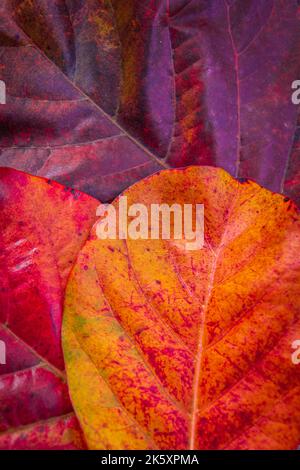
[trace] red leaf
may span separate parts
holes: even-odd
[[[0,364],[0,448],[74,448],[83,446],[76,420],[72,412],[65,375],[61,346],[62,301],[67,278],[78,251],[86,239],[94,220],[98,201],[84,194],[64,187],[57,183],[9,169],[1,168],[0,173],[0,337],[6,348],[6,364]]]

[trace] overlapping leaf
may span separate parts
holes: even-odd
[[[7,83],[7,104],[0,107],[0,164],[47,177],[95,196],[104,201],[112,198],[135,181],[157,170],[159,166],[154,156],[127,134],[107,113],[114,114],[118,103],[120,64],[120,52],[111,9],[108,1],[93,0],[69,2],[58,0],[54,2],[29,0],[1,1],[0,12],[0,35],[1,79]]]
[[[6,347],[6,364],[0,364],[0,448],[4,449],[75,448],[83,445],[80,431],[70,403],[64,370],[64,365],[61,347],[61,330],[63,295],[68,275],[79,251],[86,238],[95,219],[97,201],[88,195],[64,187],[53,181],[27,175],[15,170],[3,168],[0,171],[0,340],[4,342]]]
[[[270,192],[251,182],[239,183],[222,170],[206,167],[193,167],[183,170],[167,170],[144,180],[125,191],[129,203],[143,203],[149,208],[152,203],[203,203],[205,208],[205,243],[203,249],[187,251],[183,240],[98,240],[94,229],[80,254],[68,283],[64,311],[63,344],[71,398],[89,446],[94,449],[292,449],[297,447],[300,437],[300,368],[292,362],[292,342],[300,336],[300,261],[300,217],[295,206],[281,196]],[[118,213],[118,199],[113,203]]]
[[[50,1],[44,0],[2,0],[0,8],[0,78],[7,82],[7,105],[0,108],[1,139],[0,163],[51,178],[106,200],[111,199],[132,183],[164,166],[184,166],[190,164],[204,164],[222,167],[237,177],[248,177],[273,190],[298,198],[299,160],[291,151],[293,142],[297,137],[296,129],[297,107],[291,103],[291,85],[300,75],[299,54],[300,32],[297,5],[294,0],[239,1],[223,0],[127,0]]]

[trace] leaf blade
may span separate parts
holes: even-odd
[[[298,159],[291,154],[292,141],[297,139],[296,108],[291,101],[291,85],[299,73],[298,47],[299,37],[297,6],[293,0],[282,3],[269,0],[262,5],[258,0],[247,5],[229,2],[213,2],[209,7],[205,2],[178,0],[170,3],[160,0],[143,3],[132,0],[126,3],[115,0],[111,2],[91,0],[66,6],[62,0],[52,4],[16,0],[11,4],[5,4],[1,11],[4,26],[1,38],[3,48],[1,76],[7,83],[8,96],[6,113],[1,106],[2,122],[5,131],[0,143],[3,148],[0,157],[1,164],[55,179],[60,182],[92,194],[103,201],[110,201],[132,183],[165,167],[180,167],[193,164],[219,166],[235,176],[253,179],[269,189],[297,198]],[[74,145],[83,145],[74,157]],[[64,146],[64,152],[58,150],[56,146]],[[17,65],[19,77],[13,72]]]
[[[61,347],[61,329],[63,296],[67,278],[78,251],[84,242],[94,221],[98,202],[89,196],[62,186],[50,180],[32,176],[7,168],[0,168],[0,201],[1,213],[0,217],[1,233],[0,238],[1,252],[0,261],[1,281],[0,304],[0,336],[6,347],[6,364],[0,366],[1,399],[0,414],[0,448],[22,448],[27,447],[40,448],[49,446],[76,447],[76,440],[80,442],[80,431],[74,417],[63,418],[72,412],[64,370],[64,364]],[[53,418],[58,419],[52,433],[51,421]],[[44,437],[49,424],[48,442]]]
[[[146,179],[127,190],[128,204],[144,201],[149,209],[151,203],[196,202],[206,204],[206,242],[203,250],[186,251],[180,243],[157,240],[127,240],[127,247],[123,240],[96,240],[95,229],[80,255],[71,276],[66,295],[63,338],[69,384],[73,404],[91,448],[138,448],[138,441],[131,441],[131,433],[121,439],[118,427],[99,441],[93,432],[93,423],[97,421],[97,429],[105,428],[110,410],[101,394],[106,386],[117,400],[114,409],[126,409],[128,429],[134,419],[146,438],[150,435],[155,447],[162,449],[217,449],[232,445],[263,446],[264,438],[261,428],[260,439],[243,441],[244,431],[258,419],[266,422],[274,404],[287,393],[294,394],[299,384],[299,375],[291,360],[290,339],[299,333],[299,322],[297,292],[299,285],[299,264],[294,257],[299,243],[299,216],[294,206],[285,202],[281,196],[273,194],[252,183],[238,183],[221,170],[191,167],[185,170],[166,171]],[[295,431],[286,437],[285,448],[293,448],[295,436],[299,439],[299,415],[293,416],[290,410],[286,418]],[[83,367],[79,379],[74,358],[83,352],[94,368],[86,374]],[[88,391],[91,380],[96,394],[95,403],[87,408]],[[274,422],[271,427],[274,435],[279,434],[279,424]],[[268,445],[275,445],[271,437]]]

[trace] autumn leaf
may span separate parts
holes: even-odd
[[[158,170],[161,166],[153,155],[125,131],[112,116],[117,112],[119,83],[121,68],[119,45],[111,8],[108,1],[90,0],[86,2],[70,2],[66,4],[65,0],[48,1],[14,0],[0,5],[0,53],[1,60],[0,77],[7,85],[7,104],[0,108],[1,145],[0,164],[52,179],[64,184],[86,192],[104,201],[112,199],[132,183]]]
[[[90,449],[295,449],[300,441],[300,369],[292,361],[292,343],[300,336],[300,260],[300,215],[292,202],[249,181],[239,183],[223,170],[206,167],[191,167],[184,170],[166,170],[134,185],[123,193],[129,204],[144,203],[149,210],[152,203],[205,204],[205,241],[203,249],[185,250],[184,240],[99,240],[96,236],[96,224],[89,239],[81,251],[68,282],[66,293],[63,328],[63,346],[71,398]],[[118,199],[113,203],[118,214]]]
[[[299,14],[295,0],[255,0],[248,2],[189,0],[94,0],[70,2],[63,0],[11,0],[0,3],[0,78],[7,84],[7,104],[0,107],[0,164],[44,176],[84,191],[104,201],[111,200],[131,184],[166,166],[179,167],[194,164],[222,167],[236,177],[253,179],[271,190],[285,193],[296,200],[299,196],[299,157],[293,150],[293,143],[298,148],[297,116],[298,108],[291,102],[292,82],[300,76],[299,43],[300,39]]]
[[[69,398],[61,346],[62,303],[67,278],[78,252],[84,243],[95,220],[98,202],[88,195],[66,188],[55,182],[6,168],[0,168],[0,341],[5,344],[6,364],[0,364],[0,449],[25,449],[74,448],[83,446],[81,434]]]

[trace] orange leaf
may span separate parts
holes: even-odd
[[[300,261],[300,219],[295,206],[280,195],[274,194],[251,182],[239,183],[222,170],[205,167],[191,167],[184,170],[168,170],[147,178],[125,191],[129,204],[173,203],[188,204],[203,203],[205,210],[205,246],[195,251],[187,251],[184,244],[171,240],[98,240],[94,229],[79,257],[69,280],[66,297],[63,330],[63,343],[71,398],[90,448],[95,449],[261,449],[295,449],[300,439],[300,367],[292,362],[292,343],[300,337]],[[113,204],[118,208],[118,199]]]

